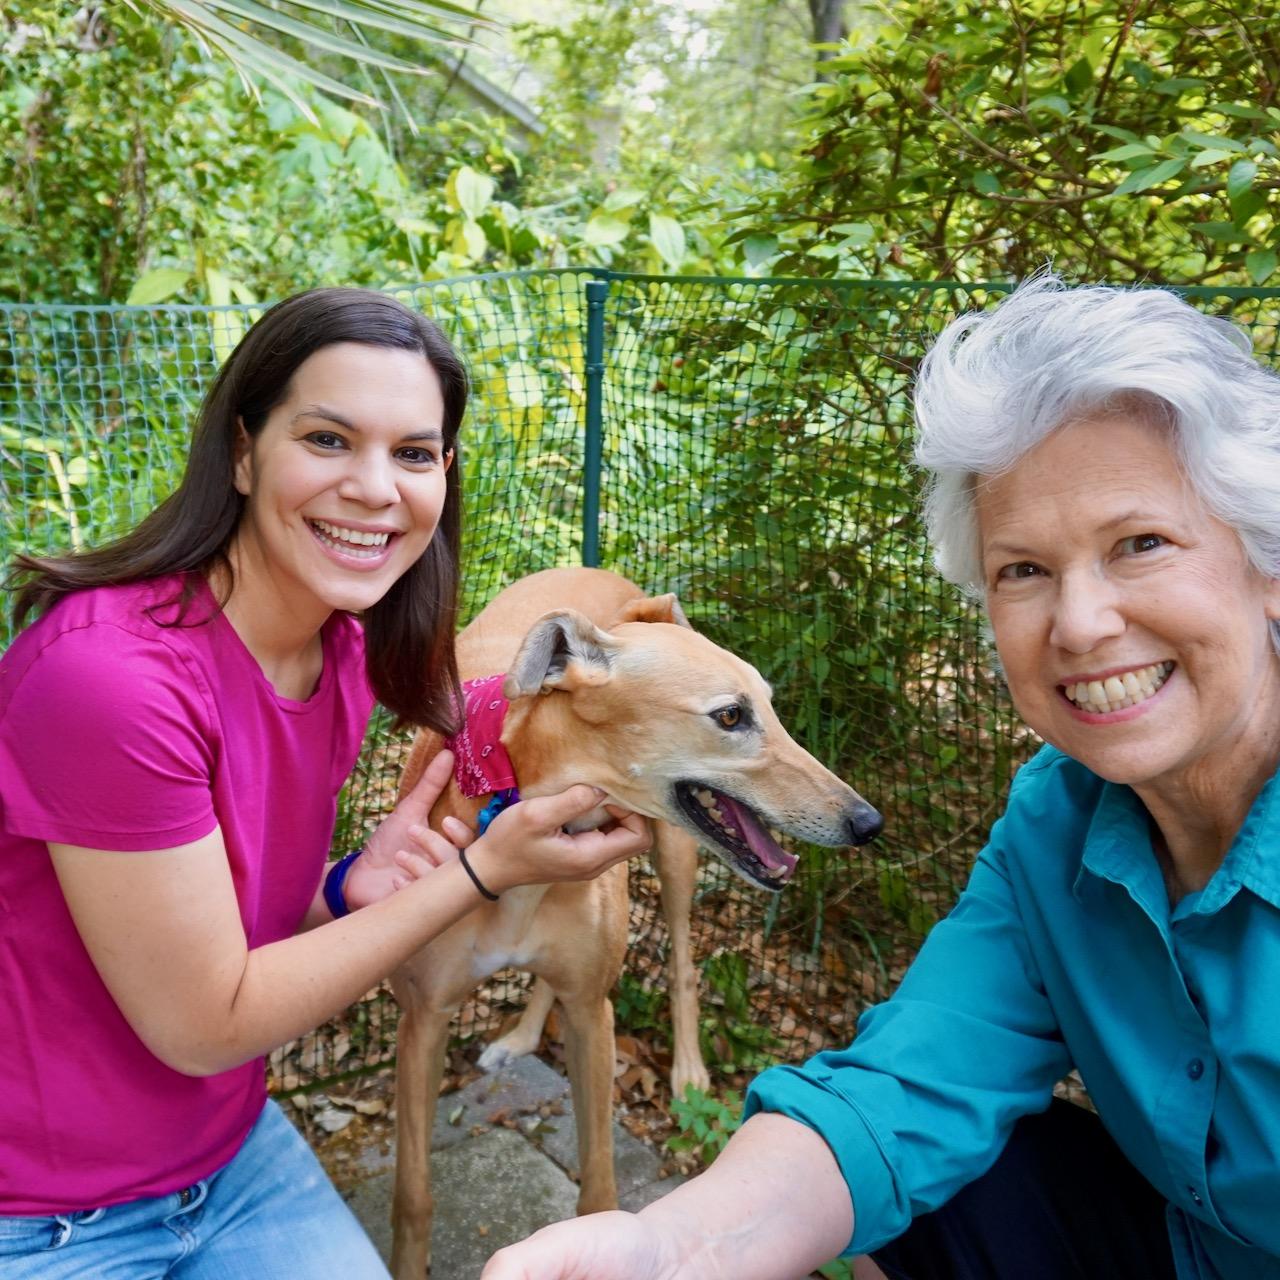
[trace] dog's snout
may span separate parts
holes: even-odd
[[[859,799],[846,810],[845,823],[850,845],[860,846],[874,839],[883,829],[884,822],[881,814],[866,802]]]

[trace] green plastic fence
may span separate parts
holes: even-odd
[[[951,904],[1001,802],[1014,766],[1035,746],[1013,717],[975,611],[932,573],[916,513],[917,481],[910,468],[910,382],[930,335],[958,311],[987,305],[1009,286],[662,277],[573,270],[489,275],[422,285],[399,293],[442,323],[467,356],[476,384],[461,456],[467,498],[465,585],[468,616],[515,577],[545,567],[586,562],[618,570],[652,591],[676,591],[695,626],[752,661],[775,687],[778,710],[796,737],[883,811],[887,829],[876,845],[854,852],[805,849],[798,878],[776,898],[751,890],[709,857],[702,867],[693,931],[702,973],[704,1043],[713,1068],[732,1073],[848,1039],[861,1008],[890,991],[926,931]],[[129,526],[173,487],[202,390],[254,315],[255,308],[6,306],[0,307],[0,493],[2,554],[91,545]],[[395,1020],[389,996],[374,993],[331,1027],[275,1057],[278,1086],[292,1089],[386,1060]],[[617,999],[620,1025],[661,1036],[665,933],[649,868],[633,867],[632,947]],[[378,718],[345,799],[334,848],[347,849],[390,803],[404,746]],[[1250,327],[1260,354],[1274,359],[1280,334],[1280,290],[1185,290],[1196,303]],[[501,974],[463,1010],[457,1029],[463,1037],[490,1033],[521,1000],[525,979]]]

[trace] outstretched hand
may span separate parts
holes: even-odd
[[[574,1219],[548,1226],[525,1240],[494,1253],[482,1273],[481,1280],[674,1280],[676,1276],[692,1278],[701,1272],[683,1267],[685,1261],[667,1234],[633,1214],[615,1211]]]

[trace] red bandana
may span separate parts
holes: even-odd
[[[500,740],[508,702],[501,692],[505,674],[464,682],[464,723],[458,733],[446,741],[445,746],[455,753],[455,777],[463,796],[475,797],[517,787],[517,783],[510,759]]]

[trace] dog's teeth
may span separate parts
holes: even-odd
[[[718,822],[723,823],[725,819],[723,812],[718,806],[713,805],[709,809],[710,815]]]
[[[710,790],[704,789],[700,789],[695,792],[695,797],[703,807],[710,808],[714,803],[714,798]]]

